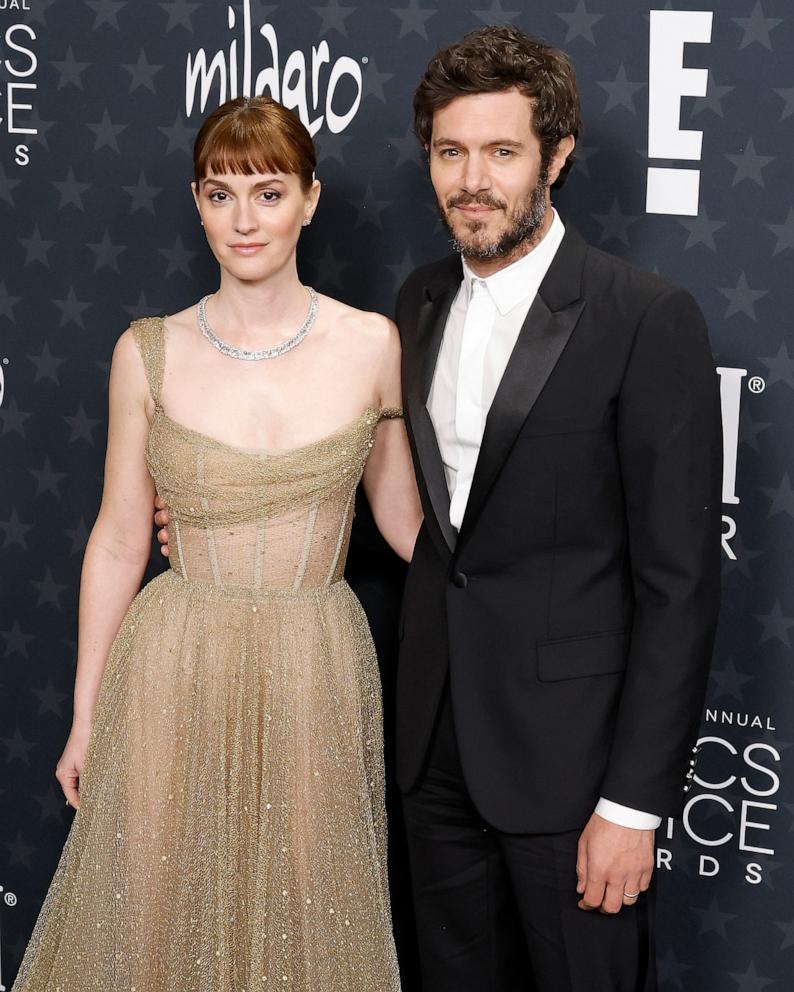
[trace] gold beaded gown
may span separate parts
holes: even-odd
[[[149,469],[171,512],[170,569],[144,587],[129,609],[106,664],[80,785],[81,801],[12,992],[398,992],[400,986],[392,934],[387,882],[380,682],[373,645],[363,610],[343,578],[354,497],[380,419],[400,411],[371,409],[330,436],[302,448],[270,451],[235,448],[175,423],[159,404],[165,357],[163,320],[150,317],[133,325],[156,407],[146,447]]]

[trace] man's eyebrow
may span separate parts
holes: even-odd
[[[514,147],[519,148],[524,147],[524,142],[513,139],[506,138],[493,140],[487,143],[486,147]],[[453,139],[449,138],[439,137],[438,139],[434,139],[432,143],[432,147],[438,147],[444,145],[458,147],[463,147],[461,143]]]

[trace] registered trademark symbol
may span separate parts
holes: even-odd
[[[4,898],[5,904],[12,907],[17,904],[17,899],[16,895],[12,892],[6,892]]]
[[[369,60],[367,56],[363,56],[361,61],[362,61],[363,64],[368,64]]]
[[[759,376],[753,376],[748,381],[748,387],[751,392],[755,394],[760,394],[765,390],[766,384],[763,378]]]

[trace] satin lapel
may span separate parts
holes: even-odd
[[[447,552],[454,549],[458,534],[449,521],[450,500],[442,461],[435,432],[426,404],[432,382],[447,316],[459,286],[460,275],[455,282],[446,281],[437,296],[429,292],[420,309],[417,357],[406,400],[422,476],[436,519]]]
[[[549,271],[527,315],[488,414],[478,459],[460,532],[459,546],[475,524],[485,501],[524,423],[559,359],[585,306],[585,300],[579,297],[585,246],[579,235],[571,228],[567,232]]]

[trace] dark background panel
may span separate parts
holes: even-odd
[[[698,216],[645,214],[649,80],[648,5],[629,0],[474,0],[394,0],[394,5],[348,0],[278,3],[100,0],[0,0],[0,705],[0,982],[9,988],[71,822],[52,774],[70,724],[80,558],[98,505],[103,467],[108,363],[115,340],[134,316],[178,310],[215,288],[215,266],[203,240],[189,191],[192,140],[202,114],[186,107],[186,62],[203,48],[209,60],[235,43],[242,72],[245,11],[250,12],[253,74],[275,67],[281,87],[286,65],[306,61],[310,120],[325,112],[331,65],[346,57],[360,68],[363,92],[356,114],[339,134],[323,123],[316,132],[323,197],[315,222],[303,235],[299,263],[304,280],[357,306],[391,313],[397,287],[410,269],[447,251],[420,149],[410,132],[412,91],[432,51],[482,23],[513,23],[566,48],[578,69],[586,124],[577,165],[555,205],[591,242],[690,289],[706,313],[723,389],[727,462],[736,461],[736,487],[725,495],[725,603],[703,725],[704,749],[686,819],[660,831],[660,969],[662,990],[789,990],[794,972],[794,797],[790,775],[792,728],[791,636],[794,629],[794,332],[791,320],[794,211],[790,205],[794,128],[794,15],[787,0],[724,0],[717,4],[667,2],[675,11],[714,10],[711,43],[686,46],[685,64],[710,71],[707,96],[681,100],[681,125],[704,132],[700,162],[650,162],[701,170]],[[382,666],[387,716],[390,710],[395,662],[394,631],[403,572],[378,539],[363,503],[357,517],[348,576],[370,616]],[[392,828],[395,911],[407,992],[415,989],[406,869],[393,795]],[[316,112],[311,93],[312,52],[325,40],[331,62],[320,71]],[[349,108],[357,89],[348,75],[335,92],[331,109],[340,115]],[[217,85],[208,94],[207,110],[220,101]],[[279,52],[259,32],[267,24]],[[150,574],[162,565],[155,551]]]

